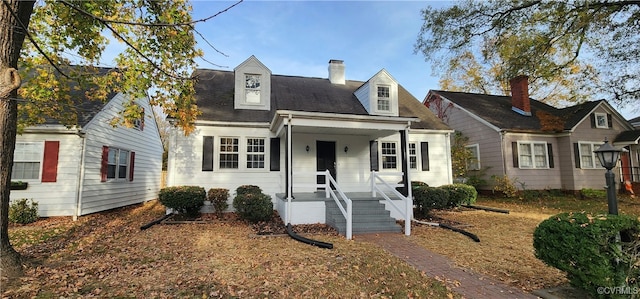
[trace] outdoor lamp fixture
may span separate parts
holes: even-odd
[[[598,158],[600,163],[607,171],[605,174],[606,183],[609,214],[617,215],[618,214],[615,184],[615,177],[611,169],[615,167],[619,158],[621,150],[617,149],[612,146],[608,142],[605,137],[604,144],[594,151]]]
[[[347,153],[349,149],[348,146],[345,146],[344,148],[344,152]]]
[[[306,147],[306,152],[309,152],[310,148],[308,144]]]

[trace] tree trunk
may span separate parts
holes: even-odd
[[[11,170],[12,170],[17,128],[17,90],[20,85],[20,77],[16,69],[21,48],[25,38],[25,34],[35,2],[26,2],[15,0],[3,0],[0,6],[0,272],[3,277],[14,277],[22,274],[22,267],[20,255],[11,246],[8,236],[8,216],[10,193]]]

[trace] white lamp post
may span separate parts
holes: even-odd
[[[594,151],[596,154],[602,166],[608,170],[605,174],[606,183],[609,214],[617,215],[618,214],[615,184],[615,177],[611,169],[615,167],[619,158],[621,150],[617,149],[612,146],[608,142],[605,137],[604,144]]]

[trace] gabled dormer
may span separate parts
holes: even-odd
[[[271,84],[271,71],[253,55],[246,60],[234,69],[235,82],[234,109],[270,110]]]
[[[376,74],[358,89],[354,93],[368,112],[372,115],[395,116],[399,116],[398,107],[398,83],[387,71],[383,69]]]

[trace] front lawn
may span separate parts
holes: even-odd
[[[441,228],[417,225],[412,230],[412,240],[428,249],[450,257],[459,266],[472,269],[528,291],[567,284],[565,273],[546,265],[534,256],[533,233],[539,223],[553,215],[567,211],[585,211],[595,213],[607,213],[607,199],[593,199],[587,200],[577,199],[571,196],[556,196],[530,200],[479,197],[477,205],[506,209],[510,210],[509,214],[461,209],[452,211],[439,212],[435,214],[444,219],[470,225],[462,228],[477,235],[482,242],[478,243],[463,235]],[[618,202],[619,213],[640,216],[640,200],[623,197]]]
[[[10,282],[0,280],[2,298],[77,298],[81,297],[120,298],[287,298],[291,297],[328,298],[442,298],[459,297],[434,278],[430,278],[383,250],[365,243],[349,241],[340,236],[326,234],[312,237],[335,244],[333,250],[322,249],[298,242],[288,237],[256,237],[251,226],[235,221],[200,224],[156,225],[141,232],[141,226],[163,215],[164,209],[158,202],[151,202],[143,205],[85,216],[75,223],[68,218],[50,218],[25,226],[10,227],[9,236],[18,251],[30,260],[24,278]]]

